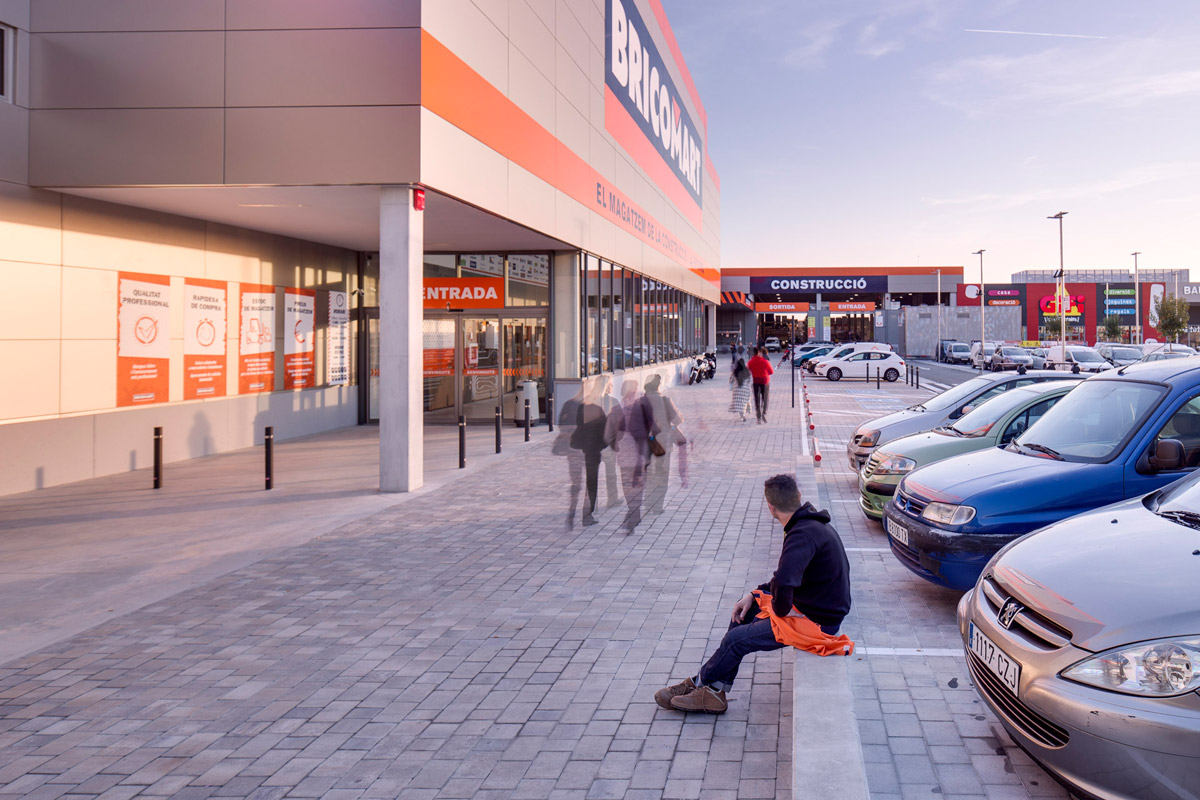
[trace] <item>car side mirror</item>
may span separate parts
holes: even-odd
[[[1183,469],[1186,463],[1185,451],[1181,442],[1174,439],[1163,439],[1156,442],[1153,453],[1149,459],[1149,466],[1156,471],[1167,471]]]

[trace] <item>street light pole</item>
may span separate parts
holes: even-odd
[[[937,278],[937,306],[938,310],[937,315],[937,342],[935,350],[935,361],[941,362],[942,358],[942,305],[941,282],[941,269],[936,270]]]
[[[1131,254],[1134,259],[1135,305],[1135,326],[1138,346],[1142,344],[1141,312],[1140,301],[1140,288],[1138,264],[1138,257],[1141,251],[1137,251]]]
[[[982,373],[984,350],[985,328],[986,293],[984,283],[983,256],[985,249],[978,250],[972,253],[980,257],[980,288],[981,328],[980,351],[980,367]]]
[[[1059,283],[1057,308],[1060,318],[1060,346],[1063,351],[1059,354],[1065,361],[1065,319],[1068,308],[1064,309],[1063,304],[1066,299],[1063,239],[1063,218],[1068,212],[1062,211],[1047,218],[1049,219],[1057,219],[1059,223],[1060,257],[1060,268],[1057,275]]]

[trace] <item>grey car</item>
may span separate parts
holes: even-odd
[[[1141,349],[1137,346],[1118,343],[1098,342],[1094,348],[1104,359],[1114,366],[1121,367],[1136,363],[1142,359],[1143,354]]]
[[[930,430],[958,419],[968,406],[976,406],[1006,390],[1047,380],[1057,380],[1071,377],[1070,373],[1050,371],[1029,371],[1025,373],[1000,373],[979,375],[930,398],[922,403],[866,422],[856,429],[847,445],[847,453],[851,469],[859,471],[878,446],[897,438]]]
[[[995,555],[976,584],[958,603],[958,620],[975,688],[1019,745],[1077,795],[1105,800],[1195,798],[1200,788],[1200,478],[1200,471],[1148,495],[1075,516],[1014,541]]]
[[[1033,367],[1033,360],[1029,353],[1023,348],[1013,345],[1000,345],[994,350],[990,363],[990,370],[995,371],[1000,371],[1019,368],[1024,365],[1027,369]]]

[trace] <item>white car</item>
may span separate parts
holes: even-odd
[[[765,340],[765,347],[768,352],[779,352],[781,349],[780,341],[778,337],[767,337]]]
[[[811,374],[817,374],[817,367],[820,363],[833,361],[855,353],[870,350],[891,351],[891,346],[885,343],[871,342],[856,342],[837,346],[826,355],[806,361],[805,364]]]
[[[874,379],[877,374],[884,380],[892,382],[897,380],[905,366],[904,360],[896,353],[884,350],[866,350],[847,355],[832,361],[823,361],[816,366],[816,374],[825,376],[829,381],[837,381],[844,377]]]

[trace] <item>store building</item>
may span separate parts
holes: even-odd
[[[671,375],[683,356],[713,343],[720,286],[719,183],[707,150],[707,116],[659,0],[469,2],[465,0],[342,0],[336,3],[238,2],[95,3],[88,0],[0,0],[0,265],[11,302],[0,328],[0,357],[10,378],[0,386],[0,494],[149,466],[153,426],[163,426],[168,462],[249,446],[272,424],[277,440],[377,420],[381,429],[381,489],[402,492],[421,486],[423,425],[466,417],[519,414],[526,396],[545,414],[547,395],[568,396],[591,375],[659,370]]]

